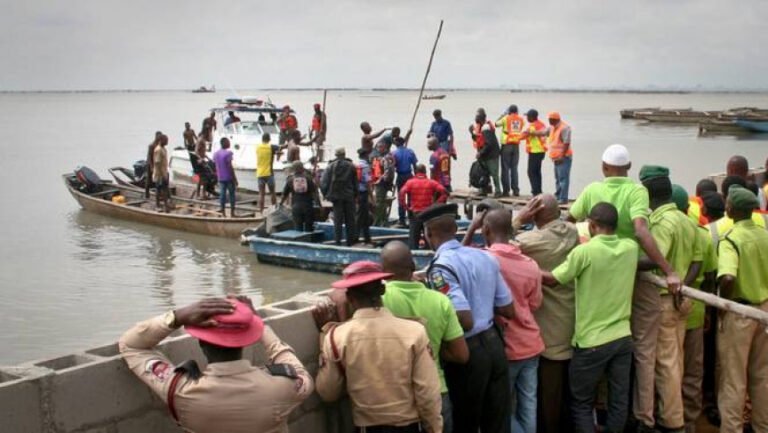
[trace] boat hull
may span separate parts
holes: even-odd
[[[93,197],[76,189],[70,184],[69,179],[72,175],[64,175],[64,181],[68,190],[73,197],[84,210],[106,216],[165,228],[206,235],[233,238],[238,238],[244,229],[256,226],[263,221],[263,217],[251,218],[214,218],[189,215],[181,215],[170,213],[163,213],[123,204],[117,204],[101,198]]]
[[[764,133],[768,133],[768,120],[757,121],[755,120],[737,119],[736,122],[740,127],[747,129],[754,132]]]

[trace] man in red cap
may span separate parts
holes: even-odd
[[[289,346],[281,342],[271,329],[256,315],[250,300],[244,296],[233,299],[209,298],[139,323],[123,335],[119,343],[120,350],[129,368],[167,404],[174,419],[186,430],[200,433],[225,431],[230,433],[247,432],[286,431],[289,413],[311,394],[313,387],[311,377]],[[153,349],[166,337],[181,326],[185,326],[187,332],[199,340],[199,344],[209,363],[202,373],[194,361],[187,361],[176,368],[168,358]],[[254,367],[248,359],[242,359],[242,349],[259,341],[263,344],[270,364],[265,367]]]
[[[323,161],[323,146],[326,139],[327,127],[327,117],[325,112],[320,103],[314,103],[314,114],[312,120],[310,135],[310,141],[315,143],[316,147],[316,154],[319,160]]]
[[[393,274],[383,272],[379,264],[368,261],[358,261],[346,267],[342,279],[333,283],[333,288],[346,290],[346,296],[354,311],[352,318],[344,323],[329,322],[334,318],[336,307],[318,307],[314,313],[321,335],[319,371],[316,379],[318,395],[325,401],[335,401],[340,397],[345,387],[351,401],[353,422],[361,431],[376,432],[442,432],[440,380],[430,349],[430,342],[422,323],[395,317],[383,305],[384,284],[382,280],[391,278]]]

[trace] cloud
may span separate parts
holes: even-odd
[[[415,87],[420,81],[440,18],[446,22],[429,85],[439,87],[489,87],[533,84],[547,87],[608,86],[710,86],[766,88],[768,57],[762,52],[768,41],[761,17],[768,13],[768,1],[749,0],[733,3],[711,0],[646,1],[638,2],[545,0],[536,2],[445,1],[301,0],[290,2],[260,2],[233,0],[224,3],[172,0],[159,2],[143,0],[129,2],[88,0],[17,2],[2,0],[6,12],[0,19],[0,52],[4,66],[0,72],[0,85],[4,90],[43,89],[183,88],[213,83],[241,88],[276,87]]]

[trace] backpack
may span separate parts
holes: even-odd
[[[470,186],[475,188],[482,189],[487,188],[490,184],[490,173],[487,167],[479,161],[474,161],[470,169],[469,178]]]

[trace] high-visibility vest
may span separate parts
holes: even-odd
[[[278,123],[280,130],[295,129],[297,128],[297,120],[295,116],[293,115],[289,115],[280,119]]]
[[[509,114],[503,118],[501,122],[502,123],[501,140],[502,144],[519,144],[522,138],[522,132],[524,124],[525,123],[523,118],[517,114]]]
[[[725,235],[727,231],[731,229],[734,225],[734,221],[726,215],[716,222],[716,226],[718,235],[721,239]],[[753,212],[751,216],[751,220],[759,227],[768,229],[768,215],[757,212]]]
[[[530,154],[531,153],[543,153],[547,151],[547,149],[543,138],[538,136],[528,135],[526,147],[526,152]],[[533,123],[529,125],[528,129],[529,133],[538,131],[545,128],[544,124],[538,120]]]
[[[689,206],[687,214],[690,220],[696,224],[700,226],[706,226],[709,222],[708,218],[704,215],[702,211],[703,207],[703,198],[696,196],[689,198]]]
[[[568,126],[561,120],[556,127],[553,127],[550,132],[547,142],[547,146],[549,150],[549,157],[553,159],[559,158],[565,156],[573,156],[572,147],[568,146],[567,152],[561,136],[561,135],[564,128]]]
[[[473,135],[474,137],[473,146],[475,149],[479,149],[483,147],[485,143],[485,139],[484,139],[482,131],[482,127],[486,124],[490,126],[491,130],[496,129],[492,122],[488,121],[482,124],[475,123],[473,127]]]

